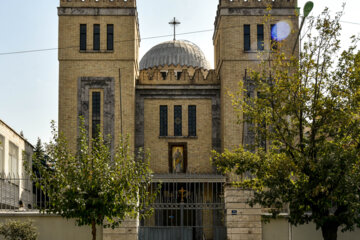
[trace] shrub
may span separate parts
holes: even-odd
[[[5,240],[36,240],[38,235],[32,221],[21,222],[19,221],[11,220],[1,224],[0,225],[0,235],[4,236]]]

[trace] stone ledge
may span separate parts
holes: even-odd
[[[16,210],[12,211],[0,211],[0,216],[15,217],[19,217],[23,216],[28,217],[40,217],[44,216],[49,217],[62,217],[59,215],[53,214],[41,213],[41,212],[37,210],[27,211],[21,211]]]
[[[136,16],[136,8],[98,8],[68,7],[59,7],[58,10],[58,16]]]
[[[252,9],[246,8],[222,8],[219,15],[222,16],[265,16],[269,14],[272,16],[295,16],[295,9],[293,8],[289,8],[273,9],[270,11],[265,10],[267,9],[261,8],[250,8]]]
[[[190,89],[191,90],[195,89],[204,90],[216,90],[220,89],[220,85],[219,84],[215,84],[213,85],[137,85],[135,89],[144,90],[150,89],[149,90],[155,89],[158,90],[186,90]]]

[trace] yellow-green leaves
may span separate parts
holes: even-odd
[[[62,134],[58,134],[53,123],[53,139],[47,146],[45,152],[35,152],[33,157],[34,171],[29,170],[36,185],[42,189],[49,204],[41,207],[43,212],[59,214],[66,218],[74,218],[79,225],[90,225],[94,228],[94,224],[110,227],[116,227],[127,217],[134,217],[148,214],[150,210],[149,205],[154,198],[154,194],[149,192],[149,185],[151,181],[151,172],[148,167],[149,155],[141,152],[135,156],[130,147],[128,137],[120,137],[118,146],[111,147],[111,136],[104,137],[101,133],[94,139],[89,140],[87,131],[84,126],[84,120],[80,119],[79,133],[77,150],[74,154],[73,147],[69,146]],[[104,219],[109,220],[104,223]]]
[[[352,45],[346,50],[340,53],[340,19],[343,13],[339,13],[333,18],[326,9],[317,19],[312,18],[309,22],[310,28],[303,42],[304,46],[299,58],[287,54],[281,46],[270,54],[271,61],[262,61],[260,67],[252,72],[249,79],[239,84],[239,90],[230,95],[233,99],[233,105],[239,113],[239,124],[247,124],[248,131],[254,135],[254,141],[248,146],[240,147],[234,151],[225,151],[221,153],[213,153],[212,161],[219,171],[225,174],[236,174],[242,177],[242,181],[236,183],[237,186],[254,190],[254,197],[248,200],[250,204],[260,204],[276,215],[284,206],[288,206],[290,211],[289,221],[294,224],[302,224],[312,221],[326,233],[333,234],[333,230],[341,226],[344,231],[360,225],[360,112],[360,53],[357,49],[358,39],[354,37]],[[251,88],[247,89],[247,84],[252,84]],[[266,149],[262,148],[266,139]],[[326,240],[328,235],[324,234]]]

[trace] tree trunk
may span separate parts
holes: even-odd
[[[323,239],[326,240],[337,240],[337,233],[339,225],[337,223],[333,222],[327,222],[321,227]]]
[[[93,240],[96,240],[96,225],[95,220],[92,220],[92,232]]]

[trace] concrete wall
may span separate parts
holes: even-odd
[[[52,215],[44,215],[37,213],[19,212],[17,213],[13,212],[11,213],[0,213],[0,223],[4,222],[7,220],[14,220],[25,221],[29,219],[33,221],[38,233],[38,240],[87,240],[92,239],[91,230],[90,226],[77,227],[74,220],[66,220],[61,217]],[[98,226],[97,231],[97,240],[102,240],[102,228]],[[4,238],[0,238],[1,240]]]
[[[2,212],[0,215],[0,223],[10,220],[24,221],[31,220],[36,228],[38,233],[38,240],[88,240],[92,239],[91,230],[91,226],[77,226],[75,220],[72,219],[68,220],[56,215],[48,215],[40,214],[37,212]],[[128,219],[119,227],[114,229],[108,228],[105,229],[99,226],[97,228],[97,240],[137,240],[139,223],[138,219]],[[3,239],[0,235],[0,240],[4,240]]]
[[[76,225],[74,220],[67,220],[61,217],[53,215],[45,215],[34,212],[2,212],[0,215],[0,223],[10,220],[26,221],[30,219],[33,221],[38,233],[38,240],[88,240],[92,238],[90,226],[84,226],[80,227]],[[262,227],[254,232],[253,232],[257,227],[248,223],[244,225],[240,221],[235,218],[240,216],[232,216],[233,220],[232,224],[243,225],[244,228],[239,232],[232,228],[228,229],[228,235],[229,239],[251,239],[274,240],[322,240],[321,232],[317,231],[314,224],[303,225],[298,227],[290,226],[285,218],[281,218],[273,220],[269,223],[262,223]],[[138,220],[129,220],[120,227],[114,230],[110,229],[97,228],[97,240],[137,240],[138,228]],[[338,240],[356,240],[360,239],[360,229],[355,230],[357,231],[342,233],[339,231],[338,236]],[[262,232],[262,237],[259,238],[259,231]],[[0,237],[0,240],[4,239]]]
[[[269,223],[263,223],[262,226],[263,235],[262,240],[319,240],[323,240],[322,235],[320,230],[316,230],[315,224],[311,224],[303,225],[295,227],[296,226],[290,226],[288,222],[284,217],[279,219],[273,220]],[[360,229],[356,229],[356,231],[352,232],[348,232],[342,233],[340,230],[338,233],[338,240],[356,240],[360,239]]]

